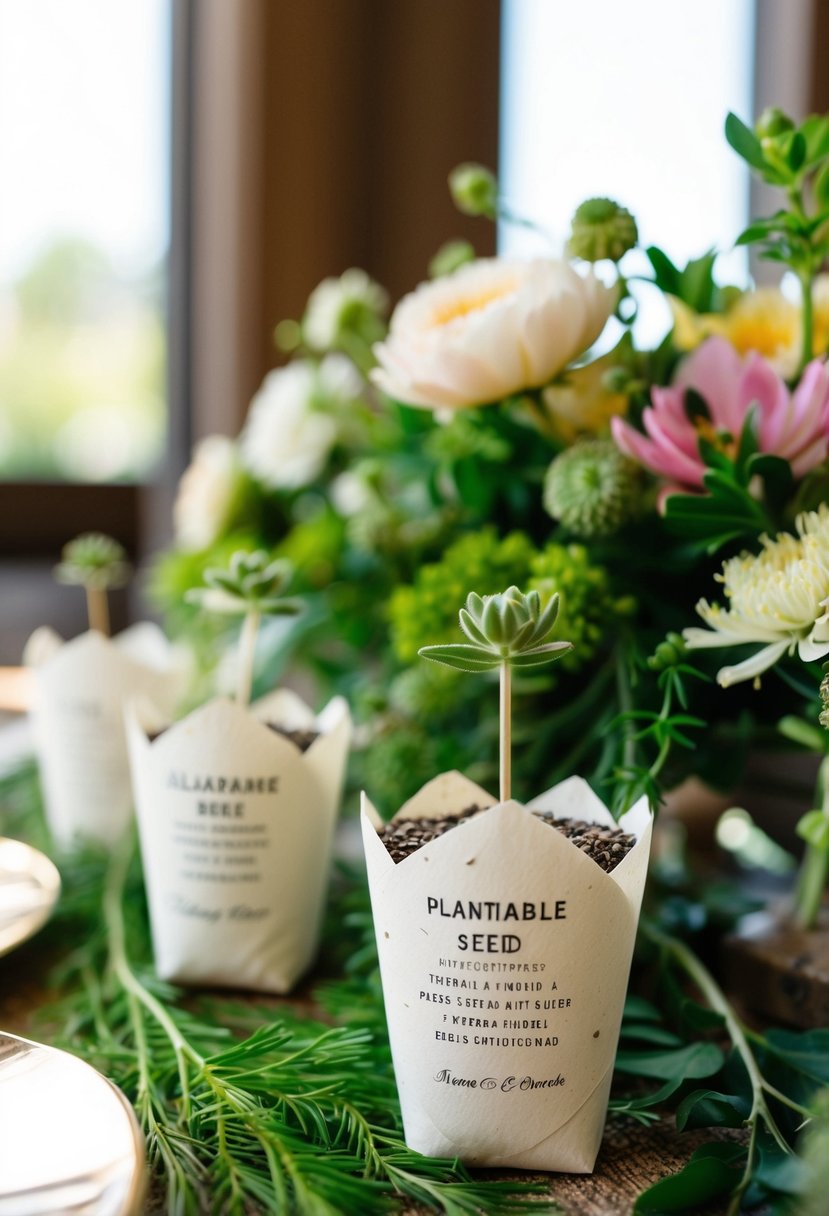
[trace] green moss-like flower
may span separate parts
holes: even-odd
[[[54,568],[54,575],[57,581],[64,584],[82,586],[91,590],[105,590],[124,586],[129,580],[131,572],[125,549],[114,539],[102,533],[87,533],[79,536],[65,545],[61,553],[62,561]]]
[[[393,708],[413,720],[425,723],[439,722],[454,715],[460,702],[467,698],[471,685],[456,672],[449,668],[432,664],[422,664],[407,668],[394,678],[389,689],[389,701]]]
[[[614,201],[606,198],[591,198],[582,203],[577,209],[571,222],[571,233],[568,243],[568,250],[574,256],[590,262],[595,262],[606,259],[617,262],[637,244],[638,234],[635,220],[627,209]]]
[[[368,748],[360,754],[359,764],[361,781],[372,793],[372,798],[390,814],[440,770],[436,746],[431,736],[412,722],[394,723],[373,738]]]
[[[496,594],[506,586],[525,583],[535,550],[526,534],[515,532],[500,540],[492,527],[467,534],[448,547],[441,561],[421,566],[413,585],[396,588],[391,598],[390,611],[392,641],[396,657],[406,664],[414,662],[421,647],[437,642],[454,641],[457,627],[457,605],[464,602],[470,585],[478,588],[483,595]]]
[[[578,536],[588,538],[612,535],[639,512],[644,482],[642,471],[637,465],[622,454],[610,439],[590,439],[579,442],[553,459],[546,476],[543,501],[547,512]]]
[[[603,566],[591,563],[587,548],[577,544],[564,545],[551,543],[532,559],[529,587],[538,590],[545,602],[557,592],[562,598],[556,633],[573,642],[573,649],[563,656],[559,665],[565,671],[574,672],[590,662],[609,639],[614,638],[618,622],[630,616],[635,606],[631,598],[617,596],[612,589],[608,572]]]

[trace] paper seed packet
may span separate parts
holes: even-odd
[[[147,701],[128,707],[128,735],[137,813],[157,972],[163,978],[183,984],[225,986],[278,993],[288,992],[313,960],[317,948],[335,825],[340,802],[352,724],[345,700],[335,697],[317,718],[296,695],[282,689],[247,707],[219,697],[171,726]],[[317,730],[318,736],[305,751],[265,723],[291,730]]]
[[[600,1145],[648,861],[652,819],[644,798],[617,825],[635,836],[637,843],[609,875],[560,833],[531,814],[533,808],[614,828],[612,816],[583,779],[572,777],[524,806],[514,801],[499,802],[455,771],[435,778],[401,808],[395,819],[443,818],[476,806],[487,809],[394,864],[377,832],[382,820],[363,794],[362,827],[388,1025],[407,1145],[426,1155],[457,1157],[469,1165],[586,1173],[592,1171]]]
[[[132,816],[132,798],[122,704],[131,696],[148,695],[163,713],[170,715],[184,692],[190,675],[187,656],[170,644],[155,624],[143,623],[130,627],[112,639],[93,629],[67,642],[49,627],[36,630],[24,650],[24,663],[33,670],[34,702],[31,716],[49,826],[56,841],[66,848],[83,837],[111,846],[122,835]]]

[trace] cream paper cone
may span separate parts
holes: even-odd
[[[134,788],[157,971],[162,978],[186,984],[218,985],[286,993],[313,960],[317,946],[334,830],[343,784],[351,727],[347,704],[336,697],[317,719],[292,693],[278,692],[247,709],[223,698],[213,700],[150,741],[148,734],[164,725],[147,703],[128,706],[127,725]],[[290,729],[313,727],[321,733],[304,754],[290,741],[263,724],[268,720]]]
[[[396,818],[446,817],[474,805],[490,808],[394,864],[377,833],[378,815],[364,794],[362,826],[389,1031],[407,1145],[427,1155],[460,1157],[467,1164],[590,1173],[600,1145],[650,846],[651,818],[644,798],[619,823],[637,837],[636,845],[610,875],[563,836],[514,801],[493,805],[493,798],[456,772],[435,778],[401,808]],[[573,777],[538,798],[529,806],[614,827],[612,817],[584,780]]]
[[[140,623],[111,639],[93,630],[66,642],[48,627],[37,630],[25,645],[24,662],[32,669],[34,686],[33,729],[49,825],[55,839],[65,847],[83,836],[110,846],[123,834],[132,814],[132,797],[122,706],[129,696],[148,695],[169,716],[185,691],[190,671],[182,653],[168,642],[159,628],[151,623]]]

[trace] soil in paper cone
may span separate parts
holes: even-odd
[[[634,836],[617,827],[613,828],[583,820],[558,818],[542,811],[531,811],[534,816],[563,834],[577,847],[608,873],[612,872],[633,847],[636,841]],[[461,827],[482,810],[477,806],[471,806],[457,814],[441,818],[397,819],[383,826],[378,833],[394,862],[398,863],[428,843],[456,827]]]

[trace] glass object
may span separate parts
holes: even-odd
[[[0,199],[0,478],[8,480],[126,481],[144,478],[162,453],[165,429],[165,273],[168,230],[170,91],[170,0],[0,0],[0,162],[4,184]]]

